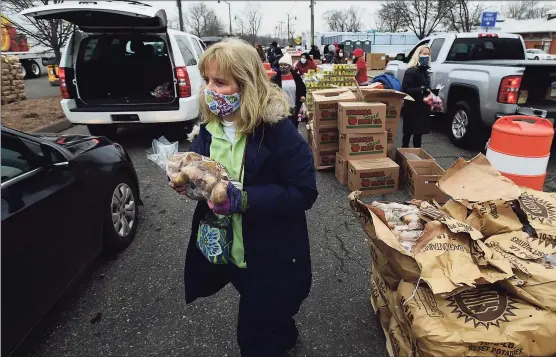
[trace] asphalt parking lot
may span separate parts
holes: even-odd
[[[25,80],[25,93],[26,97],[30,99],[37,98],[45,97],[56,96],[60,95],[60,91],[59,86],[51,86],[47,75],[46,68],[42,67],[42,73],[41,77],[30,79]]]
[[[139,176],[142,196],[145,205],[140,212],[141,221],[136,239],[128,249],[117,257],[102,257],[82,279],[75,289],[48,317],[38,333],[31,337],[18,352],[18,356],[81,356],[239,356],[235,336],[238,295],[230,285],[216,295],[185,307],[183,287],[183,269],[186,247],[190,233],[190,221],[195,204],[171,190],[161,169],[147,159],[145,151],[160,134],[154,130],[146,128],[122,132],[119,141],[129,152]],[[299,343],[289,356],[367,356],[380,357],[387,356],[382,329],[370,306],[369,275],[369,255],[364,233],[350,211],[347,200],[349,190],[337,182],[332,171],[317,174],[317,182],[320,194],[315,206],[307,213],[312,253],[313,273],[313,288],[297,317],[301,334]],[[454,148],[444,133],[434,132],[424,137],[424,147],[446,169],[459,157],[471,158],[477,153]],[[552,159],[546,188],[555,191],[556,161]],[[394,194],[374,197],[385,200],[402,201],[409,198],[403,190]],[[84,127],[78,126],[68,130],[75,133],[87,133]],[[181,150],[187,150],[187,142],[181,142]]]

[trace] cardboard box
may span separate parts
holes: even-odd
[[[395,161],[396,157],[396,153],[395,144],[393,143],[388,143],[387,146],[387,157]]]
[[[447,194],[443,193],[436,184],[444,174],[445,170],[440,165],[434,161],[422,160],[424,161],[408,161],[408,171],[407,180],[405,186],[408,192],[413,199],[424,200],[429,200],[434,199],[439,203],[446,203],[450,198]]]
[[[361,94],[358,93],[356,88],[353,90],[356,96],[361,95],[360,99],[366,102],[380,102],[386,104],[386,112],[385,116],[387,122],[399,122],[402,107],[404,100],[415,101],[412,97],[402,92],[389,89],[381,89],[360,87]]]
[[[337,126],[324,126],[315,128],[313,132],[314,144],[318,149],[323,149],[328,148],[337,150],[339,146],[339,132]]]
[[[317,169],[324,169],[333,167],[335,165],[337,149],[331,149],[327,148],[323,149],[317,149],[313,144],[312,148],[314,159],[314,167]]]
[[[386,107],[383,103],[349,102],[343,102],[338,104],[338,128],[341,134],[360,133],[381,133],[385,131],[385,121]]]
[[[339,147],[339,154],[344,158],[348,160],[363,159],[370,159],[385,158],[387,149],[387,134],[384,130],[382,133],[370,133],[348,134],[340,134]]]
[[[324,125],[337,126],[338,116],[338,102],[354,102],[357,100],[354,93],[345,88],[336,88],[330,89],[320,90],[312,92],[313,100],[313,107],[315,128]]]
[[[393,144],[395,140],[398,124],[397,122],[390,122],[387,120],[385,125],[385,129],[387,133],[387,143],[389,144]]]
[[[389,158],[383,158],[379,159],[349,160],[348,165],[348,188],[353,191],[357,190],[361,191],[363,195],[376,195],[396,192],[398,188],[399,166]]]
[[[348,161],[343,158],[339,153],[336,153],[335,174],[335,175],[339,182],[345,185],[347,184],[348,170]]]
[[[386,54],[382,53],[371,53],[370,55],[371,59],[370,68],[368,69],[375,70],[381,70],[385,69],[386,65]],[[369,64],[367,64],[368,66],[369,68]]]
[[[400,182],[407,182],[407,174],[408,170],[407,166],[409,161],[416,161],[414,160],[408,160],[405,155],[409,153],[416,155],[423,160],[416,160],[419,161],[426,160],[431,161],[435,161],[433,157],[421,148],[398,148],[396,151],[396,161],[400,167]]]

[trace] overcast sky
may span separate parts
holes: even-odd
[[[270,34],[274,35],[275,27],[279,25],[280,21],[284,21],[283,26],[283,32],[285,37],[288,14],[290,14],[290,18],[296,16],[295,20],[290,21],[290,26],[294,26],[295,34],[299,35],[304,31],[310,31],[310,0],[304,0],[302,1],[251,1],[251,3],[258,5],[263,15],[260,34]],[[380,1],[321,1],[317,0],[315,6],[315,32],[330,31],[322,15],[328,10],[334,9],[347,8],[351,6],[355,6],[361,9],[363,23],[364,23],[363,29],[367,30],[375,28],[376,11],[380,8]],[[226,29],[230,28],[229,27],[228,5],[222,1],[213,0],[211,1],[203,1],[208,7],[213,9],[217,15],[223,22]],[[169,19],[177,19],[177,8],[176,1],[144,1],[152,5],[164,8],[167,12]],[[232,20],[232,27],[236,32],[236,25],[234,22],[234,16],[241,13],[249,2],[245,1],[229,1],[231,6]],[[182,10],[185,16],[189,7],[200,1],[182,1]],[[499,8],[504,1],[490,2],[482,2],[495,9]]]

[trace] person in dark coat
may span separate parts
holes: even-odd
[[[307,93],[306,86],[301,76],[292,66],[292,60],[290,55],[287,52],[279,61],[279,69],[276,75],[272,78],[272,82],[281,88],[286,93],[290,107],[290,114],[289,118],[297,129],[299,124],[298,115]]]
[[[268,62],[272,64],[275,60],[276,50],[278,47],[277,42],[275,41],[273,41],[267,51],[267,58]]]
[[[309,50],[309,54],[311,57],[312,55],[314,60],[321,60],[321,54],[319,49],[316,45],[312,45],[311,48],[310,52]]]
[[[422,100],[430,93],[430,79],[429,68],[430,50],[426,45],[418,47],[409,63],[402,82],[402,92],[406,93],[412,97],[414,101],[405,101],[401,113],[403,117],[403,128],[402,147],[407,148],[413,134],[413,146],[420,149],[422,142],[422,135],[429,133],[431,124],[430,117],[430,107]]]
[[[226,165],[231,175],[242,182],[242,189],[231,183],[227,185],[228,200],[223,205],[215,205],[209,201],[199,201],[194,213],[186,257],[184,276],[186,304],[214,294],[231,282],[240,294],[237,336],[242,357],[281,357],[296,343],[299,333],[293,319],[303,301],[309,294],[312,279],[308,232],[305,212],[311,208],[318,195],[312,152],[308,144],[289,121],[287,100],[284,93],[267,79],[267,75],[256,51],[250,44],[238,39],[227,39],[210,47],[201,56],[199,67],[206,84],[201,95],[201,112],[205,123],[195,127],[189,138],[194,139],[189,150],[214,159],[218,153],[224,162],[228,157],[237,156]],[[203,235],[201,221],[212,212],[240,219],[240,227],[233,226],[232,260],[226,264],[213,264],[199,246],[198,234]],[[169,184],[181,194],[185,194],[186,187]],[[213,249],[213,255],[223,253]],[[219,69],[227,68],[229,73]]]
[[[328,50],[325,54],[325,59],[326,63],[331,64],[333,64],[334,59],[335,55],[335,47],[334,45],[330,45],[328,46]]]

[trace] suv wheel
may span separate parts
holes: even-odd
[[[470,148],[474,146],[479,146],[483,141],[481,129],[483,128],[481,121],[480,115],[477,108],[473,107],[469,102],[464,100],[456,103],[450,112],[450,129],[449,134],[451,142],[456,146],[462,148]]]
[[[533,59],[535,60],[539,60],[539,57],[537,56]]]
[[[133,240],[136,234],[139,220],[138,211],[139,207],[138,198],[138,191],[131,179],[123,173],[118,173],[108,191],[108,199],[103,207],[104,221],[103,230],[104,246],[109,250],[113,252],[118,252],[126,248]]]
[[[114,138],[117,132],[117,126],[112,124],[88,124],[87,127],[91,135],[96,136],[104,136],[111,139]]]

